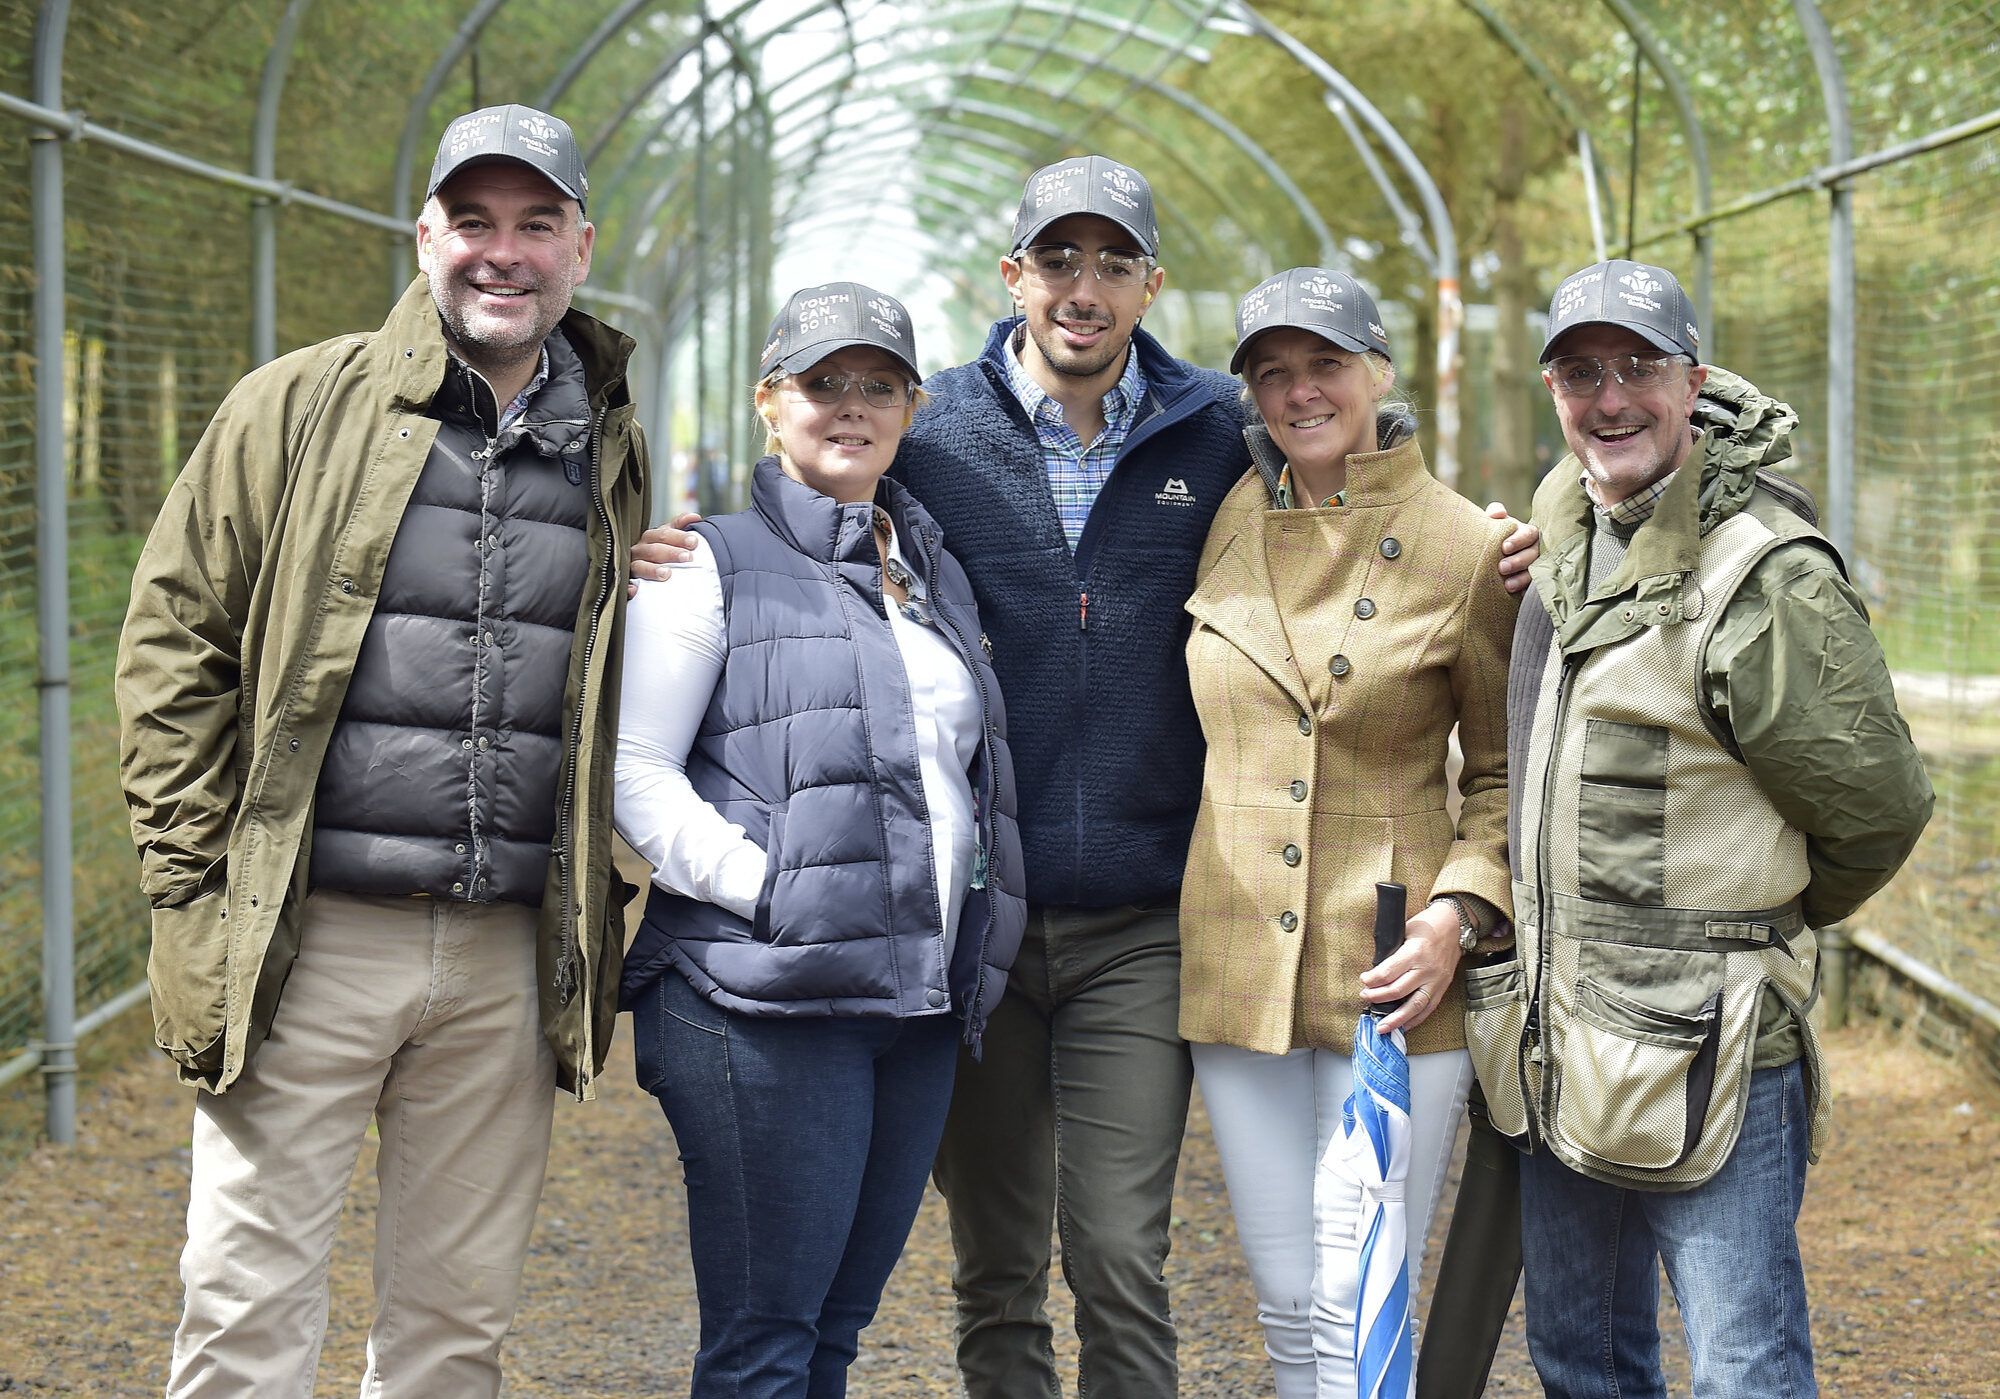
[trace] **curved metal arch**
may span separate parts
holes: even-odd
[[[1346,262],[1322,217],[1285,170],[1256,142],[1219,113],[1184,91],[1149,77],[1127,74],[1128,90],[1136,86],[1176,104],[1219,133],[1249,159],[1294,208],[1318,246],[1321,260],[1343,266]],[[1062,47],[1047,47],[1038,52],[1081,62],[1085,56]],[[1061,100],[1083,102],[1069,95],[1076,90],[1073,83],[1068,93],[1061,94]],[[1093,103],[1093,119],[1101,119],[1102,107]],[[1078,133],[1072,127],[1071,140]]]
[[[392,194],[392,215],[399,221],[415,225],[410,205],[410,187],[417,143],[421,135],[423,123],[446,78],[506,0],[480,0],[457,28],[421,83],[407,113],[397,147]],[[406,240],[391,250],[391,303],[400,297],[411,276],[412,251]]]
[[[275,31],[260,72],[259,92],[252,126],[251,173],[259,179],[275,180],[276,131],[285,81],[300,21],[313,0],[289,0]],[[254,366],[269,362],[276,355],[276,201],[259,195],[252,200],[251,321],[251,359]]]
[[[1340,123],[1356,153],[1397,223],[1404,243],[1414,251],[1430,276],[1436,278],[1438,271],[1437,255],[1425,233],[1424,221],[1407,203],[1384,167],[1373,145],[1362,131],[1348,104],[1329,88],[1322,93],[1323,103]]]
[[[1212,236],[1195,223],[1175,203],[1160,201],[1156,207],[1163,220],[1174,226],[1190,248],[1198,248],[1212,258],[1218,256],[1218,249]],[[920,151],[914,158],[929,170],[929,157]],[[983,196],[989,196],[994,192],[991,188],[981,187],[974,191]],[[1031,153],[1029,157],[1031,161],[1039,160],[1039,154]],[[1033,163],[1027,169],[1034,169]],[[972,128],[952,128],[967,130]],[[970,190],[974,187],[962,186]]]
[[[595,55],[654,0],[624,0],[566,63],[564,69],[542,94],[540,106],[551,111]],[[1067,7],[1044,0],[1009,0],[1005,2],[953,7],[930,16],[932,24],[940,24],[969,15],[1003,9],[1077,18],[1094,25],[1123,32],[1126,20],[1084,7]],[[643,84],[624,110],[601,130],[590,148],[593,156],[643,101],[699,46],[696,38],[675,51],[648,82]],[[783,33],[830,8],[840,10],[850,34],[849,53],[852,57],[852,19],[845,0],[824,0],[789,18],[771,34]],[[762,0],[745,0],[732,9],[706,22],[710,27],[728,25],[755,7]],[[1130,35],[1163,47],[1174,42],[1165,36],[1134,29]],[[795,74],[770,90],[772,95],[803,74]],[[1203,50],[1196,61],[1207,61]]]
[[[1069,132],[1052,124],[1024,118],[1019,113],[974,99],[960,97],[948,105],[917,111],[961,109],[972,115],[1007,121],[1046,136],[1059,148],[1068,143]],[[1190,163],[1185,154],[1162,144],[1159,133],[1120,114],[1110,113],[1099,118],[1123,125],[1143,139],[1158,145],[1193,177],[1220,207],[1229,208],[1236,204],[1199,165]],[[997,71],[972,68],[955,75],[990,81],[1002,81],[1011,87],[1021,88],[1051,100],[1081,106],[1091,105],[1079,98],[1066,97],[1058,91],[1026,83],[1012,75],[1003,75]],[[1297,196],[1301,214],[1307,221],[1308,229],[1323,239],[1322,249],[1330,245],[1331,237],[1322,221],[1313,229],[1318,216],[1294,185],[1291,190]],[[1235,129],[1217,114],[1212,114],[1216,119],[1211,125],[1226,137]],[[1194,228],[1190,221],[1173,210],[1174,217],[1187,229]],[[919,128],[919,143],[928,135],[937,127]],[[1176,90],[1155,85],[1163,93],[1185,97]],[[1268,161],[1270,157],[1252,143],[1248,143]],[[977,130],[952,124],[953,131]],[[1040,154],[1032,154],[1030,159],[1040,159]],[[1248,138],[1236,133],[1245,143]],[[984,40],[974,41],[985,47]],[[1199,237],[1202,242],[1211,241],[1204,237]]]
[[[1616,16],[1665,85],[1674,104],[1687,142],[1694,176],[1697,215],[1707,215],[1712,209],[1710,166],[1705,135],[1684,77],[1659,39],[1628,0],[1602,0]],[[1712,354],[1714,337],[1711,312],[1713,232],[1706,222],[1694,231],[1696,319],[1712,341],[1706,351]],[[1628,238],[1636,232],[1628,228]]]
[[[938,11],[930,20],[935,24],[983,13],[1004,10],[1011,17],[1021,14],[1037,14],[1052,18],[1073,20],[1126,37],[1138,39],[1157,48],[1181,52],[1193,62],[1206,65],[1212,55],[1207,49],[1188,48],[1182,41],[1155,29],[1140,26],[1138,15],[1129,18],[1083,5],[1066,5],[1047,0],[988,0],[984,3],[961,5]],[[1010,42],[1003,33],[991,36],[995,42]],[[1198,36],[1202,31],[1197,23],[1193,33]]]
[[[996,108],[992,111],[971,113],[1005,121],[1046,135],[1057,130],[1052,125],[1004,108]],[[1210,245],[1213,241],[1171,204],[1162,204],[1163,212],[1180,225],[1195,246]],[[664,184],[656,196],[648,198],[651,211],[647,216],[647,223],[683,179],[677,174],[675,179]],[[1135,123],[1129,123],[1137,135],[1158,142],[1160,137]],[[788,213],[776,221],[776,226],[789,230],[797,226]],[[1226,208],[1228,201],[1220,190],[1211,187],[1211,192]],[[1169,156],[1185,159],[1163,145]],[[977,128],[964,128],[969,134]],[[977,193],[986,194],[986,190],[978,188]],[[1206,179],[1196,170],[1197,177]],[[1028,148],[1018,147],[1025,152]]]
[[[1143,10],[1136,13],[1109,31],[1109,38],[1103,48],[1081,61],[1080,71],[1070,77],[1067,91],[1074,93],[1090,75],[1111,67],[1111,56],[1118,47],[1138,33],[1138,20]],[[1181,39],[1173,41],[1170,47],[1162,47],[1149,76],[1156,78],[1175,62],[1183,58],[1194,37],[1204,31],[1199,25],[1191,27],[1187,35]],[[1063,47],[1062,41],[1073,26],[1073,22],[1067,22],[1042,51],[1051,52]],[[1119,66],[1115,70],[1130,79],[1136,76],[1137,70]]]
[[[1163,134],[1120,114],[1109,114],[1105,119],[1123,127],[1163,152],[1203,188],[1220,207],[1231,208],[1232,202],[1207,172],[1183,152],[1175,150]],[[958,98],[930,109],[1009,122],[1047,137],[1053,142],[1063,142],[1067,133],[1055,125],[1025,116],[1006,107],[976,99]],[[1042,96],[1055,97],[1054,93],[1024,83],[1016,85]]]
[[[1157,88],[1159,79],[1178,62],[1191,62],[1197,36],[1207,33],[1204,20],[1191,25],[1183,36],[1169,49],[1161,49],[1149,68],[1119,67],[1114,71],[1124,77],[1123,91],[1107,97],[1097,104],[1096,110],[1072,129],[1079,134],[1101,114],[1143,88]],[[1087,61],[1069,78],[1068,91],[1076,92],[1091,73],[1105,71],[1111,53],[1130,31],[1130,26],[1118,31],[1116,39]],[[1305,219],[1309,229],[1318,213],[1302,197],[1294,203],[1311,212]],[[1219,0],[1207,0],[1211,17]],[[1180,96],[1196,102],[1191,93],[1182,92]],[[1318,240],[1324,245],[1330,243],[1330,238]],[[1049,47],[1060,50],[1060,44]]]
[[[1198,166],[1188,163],[1186,155],[1162,143],[1159,133],[1114,113],[1110,119],[1127,126],[1144,139],[1159,144],[1169,157],[1186,166],[1191,174],[1221,207],[1232,207],[1232,201]],[[1063,130],[1051,123],[1043,122],[1010,109],[978,103],[982,110],[966,109],[972,114],[1003,121],[1036,132],[1053,140],[1062,140]],[[669,182],[649,198],[640,216],[628,225],[639,228],[649,227],[659,208],[670,194],[676,182]],[[837,80],[827,80],[821,87],[800,96],[781,111],[788,113],[809,102],[820,91]],[[675,111],[694,102],[703,89],[698,88],[685,96],[662,120],[662,125],[671,120]],[[1203,244],[1210,242],[1192,224],[1169,207],[1170,214]],[[924,61],[920,56],[905,56],[906,63]],[[610,188],[618,183],[625,167],[621,166],[621,175],[614,175]],[[1053,100],[1058,94],[1042,92]],[[634,237],[644,237],[643,232]]]
[[[1463,313],[1459,288],[1457,244],[1450,215],[1433,178],[1397,129],[1345,75],[1293,35],[1265,18],[1248,0],[1229,0],[1236,16],[1252,33],[1276,45],[1347,103],[1379,138],[1419,193],[1430,227],[1437,264],[1438,312],[1436,375],[1436,471],[1440,481],[1455,488],[1458,480],[1459,410],[1457,386],[1458,335]]]
[[[535,105],[542,110],[552,112],[587,66],[610,40],[620,33],[643,11],[658,0],[623,0],[620,4],[603,19],[597,28],[571,56],[538,97]]]
[[[604,126],[593,141],[588,158],[594,157],[644,101],[646,96],[671,77],[680,64],[705,44],[707,32],[722,32],[722,28],[754,6],[759,0],[744,0],[724,15],[707,21],[703,34],[682,45],[656,69],[654,75],[631,96],[620,113]],[[1137,30],[1126,21],[1094,11],[1088,11],[1085,22],[1101,25],[1123,35],[1135,34],[1149,42],[1172,42]],[[771,33],[782,33],[839,2],[839,0],[822,0],[789,18]],[[1076,16],[1076,12],[1064,11],[1060,7],[1031,0],[1021,0],[1013,9],[1031,5],[1038,11]],[[1317,213],[1301,195],[1295,202],[1304,214],[1310,214],[1306,221],[1310,230],[1317,219]],[[584,45],[594,53],[608,39],[599,39],[593,34],[593,41]],[[627,20],[637,10],[629,3],[620,9]],[[954,12],[947,11],[938,18],[950,19]],[[1320,220],[1315,236],[1325,229]],[[1273,161],[1266,173],[1277,169]],[[649,144],[654,137],[650,135],[643,144]],[[1321,241],[1330,244],[1330,234]],[[581,64],[575,65],[577,73],[581,71]],[[614,184],[623,182],[614,177]],[[490,0],[497,5],[501,0]],[[600,31],[608,26],[600,25]],[[988,9],[994,6],[981,7]]]
[[[1492,35],[1508,49],[1527,72],[1535,79],[1561,118],[1576,134],[1580,145],[1579,156],[1586,165],[1586,178],[1594,178],[1590,202],[1594,240],[1601,261],[1604,255],[1604,247],[1615,231],[1606,229],[1594,193],[1595,189],[1610,190],[1608,174],[1598,153],[1601,147],[1583,114],[1537,52],[1486,0],[1461,0],[1462,4],[1480,19]]]
[[[657,66],[651,76],[631,93],[617,114],[601,125],[585,148],[584,157],[586,166],[598,156],[617,132],[660,87],[665,85],[682,63],[703,53],[710,37],[716,35],[716,21],[703,21],[695,36],[685,41]],[[706,83],[698,83],[696,91],[702,90]]]

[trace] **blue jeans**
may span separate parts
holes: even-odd
[[[944,1123],[954,1077],[958,1020],[949,1014],[902,1020],[846,1017],[755,1018],[721,1010],[670,969],[643,992],[634,1013],[638,1082],[661,1101],[683,1161],[701,1328],[690,1399],[837,1399],[846,1392],[846,1373],[914,1222]]]
[[[1522,1158],[1521,1185],[1527,1336],[1534,1364],[1550,1399],[1664,1399],[1657,1320],[1659,1264],[1663,1263],[1681,1311],[1690,1348],[1695,1399],[1807,1399],[1816,1394],[1804,1280],[1795,1227],[1804,1194],[1809,1126],[1803,1064],[1753,1072],[1746,1115],[1737,1144],[1717,1175],[1695,1189],[1673,1193],[1621,1189],[1572,1172],[1543,1149]]]

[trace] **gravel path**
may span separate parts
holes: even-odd
[[[1803,1224],[1822,1384],[1835,1399],[2000,1396],[2000,1090],[1877,1029],[1853,1029],[1832,1038],[1833,1075],[1840,1094],[1834,1144],[1811,1178]],[[155,1057],[143,1057],[108,1075],[85,1098],[80,1145],[70,1153],[42,1147],[0,1180],[1,1393],[159,1394],[179,1296],[175,1266],[186,1199],[189,1098]],[[558,1106],[553,1166],[536,1233],[523,1306],[507,1354],[509,1396],[625,1396],[680,1393],[696,1337],[682,1203],[669,1135],[656,1106],[629,1083],[630,1046],[622,1046],[599,1104]],[[1198,1113],[1182,1163],[1172,1263],[1187,1399],[1268,1395],[1260,1340],[1206,1123]],[[854,1373],[852,1393],[870,1399],[954,1394],[949,1358],[948,1247],[940,1201],[929,1199]],[[333,1262],[333,1304],[318,1394],[353,1394],[369,1306],[368,1251],[374,1198],[372,1141],[363,1153]],[[1518,1316],[1495,1365],[1492,1394],[1536,1393],[1520,1336]],[[1685,1356],[1674,1360],[1677,1393],[1685,1393]]]

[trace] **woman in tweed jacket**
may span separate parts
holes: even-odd
[[[1506,843],[1506,678],[1515,607],[1497,568],[1508,529],[1428,475],[1407,410],[1383,407],[1395,376],[1378,312],[1365,291],[1340,272],[1301,267],[1265,281],[1241,301],[1233,363],[1261,420],[1246,429],[1255,464],[1220,506],[1201,561],[1187,659],[1209,753],[1182,901],[1183,980],[1180,1021],[1215,1132],[1282,1399],[1352,1394],[1356,1278],[1322,1262],[1314,1238],[1335,1238],[1341,1223],[1316,1217],[1315,1198],[1329,1188],[1321,1167],[1351,1085],[1349,1051],[1365,1003],[1404,1001],[1381,1025],[1406,1032],[1412,1079],[1412,1163],[1408,1187],[1411,1290],[1472,1074],[1463,1036],[1459,959],[1483,937],[1505,932],[1511,903]],[[1374,884],[1401,881],[1415,910],[1402,950],[1372,970]],[[1456,723],[1464,756],[1458,821],[1447,813],[1446,751]]]

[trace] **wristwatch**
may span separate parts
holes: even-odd
[[[1459,945],[1462,953],[1470,953],[1475,950],[1481,938],[1481,933],[1477,923],[1472,917],[1465,901],[1455,895],[1447,894],[1438,896],[1432,900],[1433,905],[1442,902],[1450,904],[1456,912],[1460,926]]]

